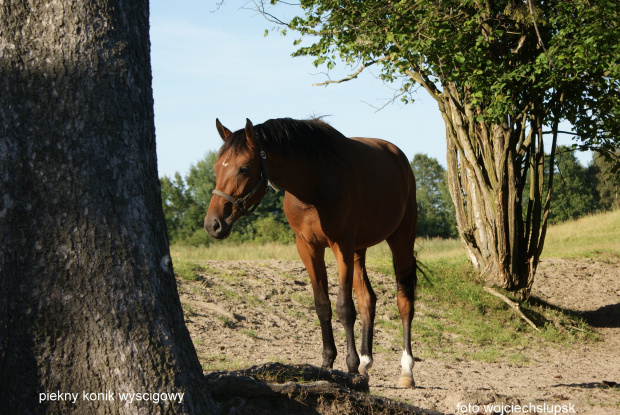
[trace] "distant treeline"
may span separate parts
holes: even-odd
[[[189,172],[184,178],[177,172],[173,178],[166,177],[160,178],[163,206],[170,242],[185,245],[208,245],[216,240],[207,235],[203,228],[203,222],[215,185],[213,166],[218,154],[210,151],[201,161],[190,167]],[[608,168],[602,158],[595,154],[593,161],[588,167],[583,167],[577,160],[574,153],[565,148],[560,148],[556,157],[557,162],[550,220],[555,223],[603,210],[608,210],[618,206],[618,184],[609,179]],[[436,159],[417,153],[410,163],[416,179],[418,210],[418,236],[447,238],[458,237],[453,204],[448,189],[446,170]],[[233,232],[227,241],[235,243],[244,242],[294,242],[294,236],[282,211],[283,192],[269,191],[252,216],[242,218],[235,224]]]

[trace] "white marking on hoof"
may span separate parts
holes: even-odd
[[[403,388],[415,388],[415,383],[413,377],[413,371],[414,361],[413,357],[409,355],[404,350],[401,360],[401,374],[397,386]]]
[[[368,376],[368,370],[372,367],[373,361],[372,357],[366,355],[362,355],[360,358],[359,373],[365,376]]]

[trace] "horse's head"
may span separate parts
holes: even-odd
[[[204,228],[208,234],[218,239],[223,239],[229,236],[233,225],[241,216],[250,214],[256,206],[266,194],[268,187],[267,181],[263,172],[264,167],[261,159],[264,155],[254,134],[254,129],[251,121],[247,120],[245,129],[233,133],[216,120],[216,126],[219,133],[224,142],[214,166],[216,181],[215,189],[204,222]]]

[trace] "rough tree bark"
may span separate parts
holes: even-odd
[[[508,115],[496,122],[478,121],[478,113],[470,104],[471,99],[467,88],[460,88],[451,82],[443,82],[441,91],[424,73],[406,70],[407,75],[422,86],[437,103],[446,127],[447,159],[449,190],[455,207],[457,226],[462,243],[471,262],[489,286],[497,286],[517,293],[525,298],[529,296],[545,240],[553,177],[554,158],[560,120],[558,114],[563,102],[564,94],[556,93],[550,101],[548,109],[544,109],[540,103],[532,103],[520,114],[514,116]],[[552,117],[552,144],[549,157],[545,156],[543,141],[543,119]],[[529,174],[528,202],[524,212],[523,193]],[[549,166],[547,188],[543,187],[545,162]]]
[[[184,322],[169,255],[157,175],[151,82],[148,0],[102,0],[97,2],[2,0],[0,8],[0,413],[45,413],[213,413],[214,406],[205,388],[201,368]],[[135,393],[184,393],[182,403],[175,403],[147,394],[148,400],[120,401],[119,393]]]
[[[549,157],[545,157],[542,132],[543,119],[549,115],[535,104],[518,116],[505,116],[501,122],[478,122],[476,114],[469,104],[466,90],[458,90],[452,83],[446,83],[441,94],[436,90],[431,91],[438,102],[446,127],[448,176],[451,196],[456,208],[457,225],[462,242],[473,265],[485,280],[486,285],[496,286],[518,293],[523,297],[529,296],[544,243],[553,178],[554,157],[557,139],[559,119],[554,119],[552,130],[552,145]],[[524,213],[523,193],[528,173],[530,177],[527,206]],[[543,184],[545,176],[544,166],[547,160],[549,167],[546,195]],[[560,106],[563,98],[559,94],[552,100],[553,106]]]

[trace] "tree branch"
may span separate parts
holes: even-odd
[[[522,319],[523,319],[532,327],[538,332],[540,332],[540,329],[524,314],[520,308],[519,304],[510,300],[509,298],[490,287],[484,286],[484,290],[489,293],[501,299],[512,308],[519,313]]]
[[[546,49],[537,26],[532,4],[531,0],[527,0],[529,7],[530,14],[532,18],[535,30],[538,38],[538,42],[541,47],[542,47],[544,52],[548,59],[552,67],[557,70],[551,58]]]
[[[437,101],[440,107],[440,111],[443,107],[443,103],[440,91],[438,91],[435,85],[427,79],[426,80],[420,72],[415,72],[407,68],[404,72],[416,82],[423,86],[425,90],[427,90],[433,99]]]
[[[368,62],[369,63],[362,64],[360,68],[354,73],[346,77],[339,80],[329,80],[324,82],[312,84],[312,86],[326,86],[329,84],[337,84],[349,81],[355,79],[365,69],[375,64],[390,59],[387,56],[382,58]]]
[[[558,134],[565,134],[570,135],[579,136],[580,134],[574,132],[564,131],[559,130],[557,131],[546,131],[542,133],[543,135],[554,134],[555,136],[556,132]]]
[[[290,28],[290,26],[288,23],[284,22],[275,16],[270,13],[266,12],[264,1],[262,0],[258,1],[256,0],[252,0],[252,2],[255,6],[255,9],[248,8],[251,10],[255,10],[264,17],[267,21],[283,26]],[[241,7],[244,8],[246,7]]]

